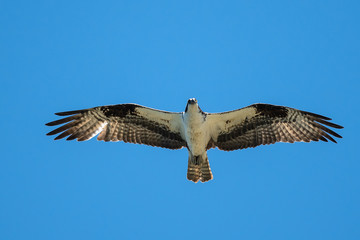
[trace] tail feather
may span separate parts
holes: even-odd
[[[206,160],[201,166],[201,170],[200,168],[201,174],[200,181],[203,182],[205,182],[211,180],[213,177],[210,167],[209,162],[207,157],[206,156]]]
[[[189,152],[188,166],[187,179],[192,181],[196,183],[200,180],[201,182],[205,182],[211,180],[213,177],[209,164],[209,163],[206,152],[204,155],[200,156],[194,156]]]
[[[191,162],[191,158],[189,156],[188,164],[187,179],[192,181],[196,183],[197,182],[199,181],[201,174],[199,165],[196,165]]]

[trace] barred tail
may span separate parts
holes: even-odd
[[[211,180],[213,177],[209,164],[208,158],[206,153],[202,155],[198,156],[193,156],[190,151],[189,153],[188,166],[187,179],[192,181],[196,183],[200,180],[201,182],[205,182]]]

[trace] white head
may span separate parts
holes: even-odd
[[[200,109],[198,105],[197,100],[194,98],[190,98],[187,103],[187,105],[185,111],[186,113],[188,110],[193,111],[199,111]]]

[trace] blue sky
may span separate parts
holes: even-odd
[[[0,172],[0,239],[278,239],[360,239],[360,207],[360,164],[357,155],[360,63],[359,1],[1,1],[0,6],[0,65],[2,126]],[[212,149],[208,153],[215,180],[203,184],[186,181],[187,153],[185,149],[176,151],[124,143],[54,141],[45,134],[52,129],[43,124],[58,118],[52,113],[120,103],[136,103],[168,111],[183,111],[189,97],[196,97],[202,109],[207,112],[228,111],[259,102],[288,106],[328,116],[345,129],[338,131],[344,138],[337,144],[323,142],[288,144],[283,143],[238,151],[226,152]]]

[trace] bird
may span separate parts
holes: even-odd
[[[98,135],[97,140],[106,141],[120,141],[170,149],[176,149],[187,148],[189,156],[188,160],[187,179],[194,182],[206,182],[213,179],[213,175],[211,171],[207,154],[207,150],[214,148],[227,151],[250,148],[281,142],[293,143],[298,142],[322,141],[326,142],[330,141],[337,143],[333,137],[342,138],[339,134],[328,128],[342,129],[342,126],[330,122],[331,118],[317,114],[284,106],[261,103],[257,103],[236,110],[218,113],[209,113],[202,111],[196,98],[189,98],[184,112],[172,112],[159,110],[132,103],[100,106],[81,110],[54,113],[64,118],[47,123],[47,127],[64,124],[46,135],[56,135],[55,140],[61,139],[83,141],[88,140]]]

